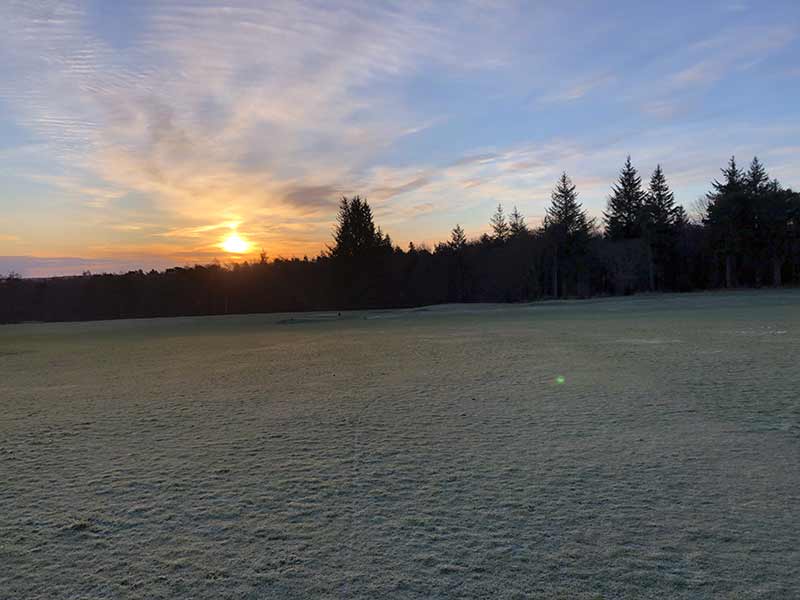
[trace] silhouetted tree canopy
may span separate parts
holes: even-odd
[[[589,218],[578,201],[576,187],[564,171],[559,179],[551,195],[551,204],[546,210],[546,214],[543,225],[545,232],[552,232],[560,236],[570,243],[580,243],[586,240],[592,233],[594,226],[594,220]]]
[[[641,227],[642,211],[646,196],[641,186],[641,180],[636,169],[632,165],[630,156],[628,156],[626,162],[612,191],[604,217],[607,238],[614,240],[635,239],[641,237],[642,228]]]
[[[651,177],[648,191],[644,196],[642,224],[648,230],[665,234],[679,222],[683,220],[679,212],[680,207],[675,204],[674,196],[668,185],[666,178],[660,165],[658,164]]]
[[[713,180],[712,191],[707,195],[708,201],[707,213],[704,223],[708,229],[710,242],[717,258],[724,261],[725,285],[730,288],[738,284],[736,263],[748,244],[748,239],[753,232],[744,230],[754,226],[752,208],[744,173],[739,169],[732,155],[726,168],[722,169],[723,181]]]
[[[388,235],[384,235],[379,227],[375,226],[371,209],[366,199],[356,196],[350,199],[343,197],[340,202],[336,226],[334,232],[334,245],[330,250],[330,256],[337,258],[356,258],[369,256],[382,251],[391,250],[391,241]]]
[[[451,237],[448,243],[449,247],[454,250],[458,250],[462,249],[466,246],[467,242],[466,234],[461,226],[458,223],[451,232]]]
[[[509,238],[511,231],[506,219],[502,206],[498,204],[497,209],[490,221],[494,241],[503,242]]]
[[[640,217],[641,234],[646,247],[646,253],[648,272],[648,286],[651,291],[655,290],[659,282],[663,282],[665,269],[668,263],[675,259],[675,252],[680,231],[687,223],[685,212],[682,207],[675,205],[674,196],[669,187],[661,165],[657,165],[650,179],[649,188],[644,196]]]
[[[568,277],[575,280],[585,267],[584,256],[588,249],[588,244],[594,233],[594,221],[589,218],[578,201],[576,187],[564,171],[551,195],[551,204],[546,210],[543,226],[543,231],[552,252],[551,277],[551,289],[554,296],[559,297],[567,293]]]
[[[520,213],[515,205],[511,214],[510,213],[509,228],[509,235],[512,237],[526,234],[529,231],[524,218]]]
[[[470,240],[460,225],[455,225],[447,241],[436,245],[434,251],[409,243],[407,252],[392,247],[391,240],[376,224],[369,204],[359,196],[341,199],[330,250],[312,259],[268,259],[264,251],[256,263],[198,265],[157,271],[26,279],[14,273],[0,279],[0,322],[77,320],[235,313],[416,306],[448,302],[513,302],[565,296],[576,297],[655,290],[684,291],[720,287],[800,284],[800,195],[770,178],[766,168],[755,158],[743,172],[732,157],[705,199],[705,213],[700,223],[690,223],[682,206],[677,204],[661,166],[657,166],[645,191],[629,157],[613,190],[605,216],[606,229],[603,236],[581,206],[576,188],[565,172],[558,178],[540,228],[528,228],[516,206],[507,221],[501,205],[492,217],[489,234]]]

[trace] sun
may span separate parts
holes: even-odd
[[[251,244],[242,238],[235,232],[231,232],[222,242],[220,245],[223,250],[232,254],[242,254],[248,251]]]

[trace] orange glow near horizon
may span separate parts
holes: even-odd
[[[222,242],[220,246],[224,251],[233,254],[244,254],[251,248],[251,244],[240,236],[233,230]]]

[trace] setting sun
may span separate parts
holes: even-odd
[[[222,249],[229,253],[236,254],[241,254],[247,252],[250,247],[250,243],[240,237],[236,232],[232,232],[225,238],[221,244]]]

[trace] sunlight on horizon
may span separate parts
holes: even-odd
[[[800,70],[800,3],[793,1],[717,0],[701,3],[678,0],[667,11],[652,3],[621,0],[613,11],[599,3],[461,2],[403,3],[297,0],[293,2],[162,0],[155,2],[104,2],[81,0],[0,1],[0,108],[0,211],[0,272],[20,272],[23,276],[76,275],[88,270],[112,272],[256,258],[263,244],[273,257],[301,258],[327,252],[341,196],[368,198],[377,223],[396,245],[435,248],[458,223],[469,241],[491,233],[490,218],[498,204],[517,210],[531,228],[541,226],[558,174],[569,173],[589,217],[602,222],[609,192],[627,155],[643,175],[662,165],[677,202],[689,214],[733,153],[745,161],[756,155],[786,187],[800,188]],[[562,44],[563,31],[570,31],[576,43]],[[657,46],[648,25],[659,22]],[[341,43],[356,31],[359,43]],[[225,239],[240,228],[239,241]]]
[[[247,252],[251,247],[253,245],[241,237],[233,230],[220,244],[220,247],[226,252],[233,254],[242,254]]]

